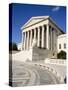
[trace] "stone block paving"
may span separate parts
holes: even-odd
[[[53,74],[47,70],[46,71],[45,67],[37,66],[33,63],[27,62],[24,63],[24,62],[13,61],[12,68],[12,83],[14,84],[11,84],[15,87],[28,86],[44,85],[55,84],[59,84],[60,83],[57,78],[56,78],[54,74]]]

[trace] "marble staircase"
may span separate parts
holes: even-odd
[[[15,60],[28,61],[34,61],[45,60],[47,58],[52,58],[53,56],[53,52],[49,50],[36,47],[32,47],[34,48],[30,48],[29,50],[23,50],[18,53],[12,55],[12,59]]]

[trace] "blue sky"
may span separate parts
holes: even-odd
[[[33,16],[47,16],[45,15],[51,16],[51,17],[56,23],[59,27],[61,27],[64,32],[66,32],[66,7],[62,6],[55,6],[41,5],[37,5],[31,4],[33,5],[29,4],[16,4],[14,3],[12,7],[12,42],[19,43],[21,42],[22,35],[21,30],[22,25],[23,25]]]

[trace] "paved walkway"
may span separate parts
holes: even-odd
[[[57,78],[50,72],[46,70],[45,69],[34,65],[30,63],[31,64],[27,63],[13,61],[13,65],[12,63],[13,67],[12,65],[13,80],[12,79],[13,82],[13,86],[28,86],[41,85],[54,84],[59,84],[59,82]]]
[[[57,71],[62,77],[65,77],[66,76],[66,65],[59,65],[59,64],[48,64],[48,63],[44,63],[44,62],[33,62],[33,63],[42,64],[51,68],[53,68],[54,70]],[[32,62],[31,62],[32,63]]]

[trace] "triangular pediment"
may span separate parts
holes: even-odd
[[[48,18],[50,16],[36,16],[38,17],[33,17],[28,20],[22,27],[21,29],[25,28],[32,25],[37,23],[43,20]]]

